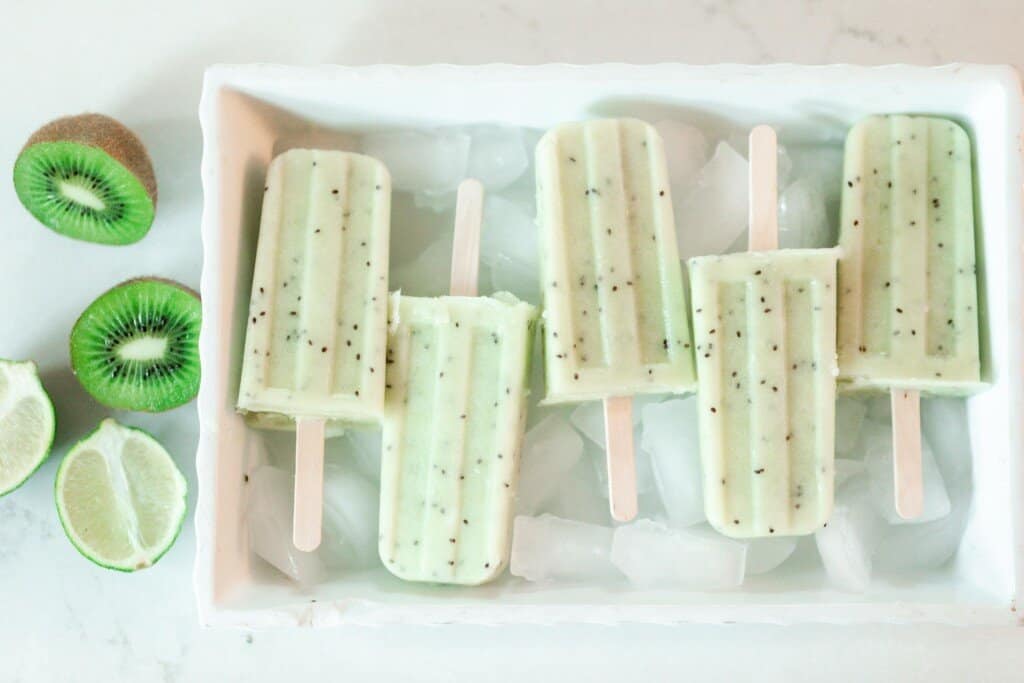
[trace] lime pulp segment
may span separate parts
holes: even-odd
[[[53,406],[39,380],[34,363],[0,360],[0,497],[12,491],[27,480],[45,460],[49,454],[55,433],[55,420]]]
[[[110,419],[103,421],[95,432],[72,448],[59,468],[56,483],[56,503],[61,522],[72,544],[87,558],[104,567],[124,571],[133,571],[151,566],[171,547],[179,532],[186,513],[187,483],[166,450],[151,436],[140,430],[123,426]]]

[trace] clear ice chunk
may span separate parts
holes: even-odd
[[[708,529],[697,528],[673,529],[661,523],[643,519],[616,528],[612,544],[612,563],[636,585],[643,587],[677,587],[692,590],[717,590],[735,588],[743,584],[747,547],[744,543],[736,542]]]
[[[510,574],[532,581],[578,581],[606,579],[619,575],[610,560],[613,532],[611,528],[564,519],[546,514],[538,517],[517,516],[514,521],[510,566]]]

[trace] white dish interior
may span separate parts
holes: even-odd
[[[1012,622],[1021,561],[1016,535],[1022,513],[1017,493],[1021,411],[1021,94],[1017,75],[1009,68],[958,66],[929,69],[910,67],[714,67],[601,65],[589,67],[377,67],[357,68],[215,67],[207,73],[201,109],[204,140],[203,383],[199,400],[200,428],[196,584],[202,620],[210,624],[248,626],[325,625],[345,621],[370,622],[649,621],[948,621],[960,623]],[[783,143],[840,145],[850,125],[868,113],[907,112],[948,116],[964,125],[974,142],[978,245],[982,298],[983,372],[991,387],[967,401],[974,495],[959,553],[949,566],[911,581],[875,581],[867,594],[849,594],[830,588],[820,568],[797,557],[778,572],[748,579],[740,591],[713,593],[637,590],[622,582],[589,585],[533,584],[511,577],[481,588],[443,588],[400,582],[381,568],[319,584],[314,591],[300,589],[250,555],[245,512],[245,476],[267,458],[266,443],[288,443],[247,427],[234,410],[265,170],[274,154],[293,146],[353,147],[356,136],[375,130],[489,123],[544,129],[563,121],[599,116],[632,116],[652,121],[676,118],[723,130],[768,123],[781,129]]]

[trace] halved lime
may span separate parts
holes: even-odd
[[[151,566],[171,547],[178,535],[186,514],[187,486],[185,479],[163,446],[144,431],[124,426],[111,419],[105,419],[95,431],[72,448],[58,468],[55,490],[58,515],[69,540],[88,559],[104,567],[124,571],[133,571]]]
[[[0,497],[17,488],[29,478],[48,457],[53,442],[55,430],[55,417],[52,403],[40,382],[35,364],[29,361],[19,362],[0,360]]]

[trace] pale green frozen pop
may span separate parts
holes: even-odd
[[[767,251],[693,258],[689,262],[699,385],[698,398],[705,507],[708,521],[723,534],[736,537],[810,534],[826,522],[832,509],[835,408],[835,296],[837,249]]]
[[[839,265],[838,341],[840,381],[853,388],[912,389],[925,392],[965,394],[980,387],[977,285],[970,139],[955,122],[939,118],[902,116],[873,116],[858,123],[849,133],[846,144],[840,242],[843,255]]]
[[[521,440],[524,425],[526,384],[535,309],[505,293],[489,297],[443,297],[435,299],[395,296],[389,347],[386,401],[383,425],[380,530],[380,557],[389,571],[405,580],[475,585],[496,578],[507,564]]]

